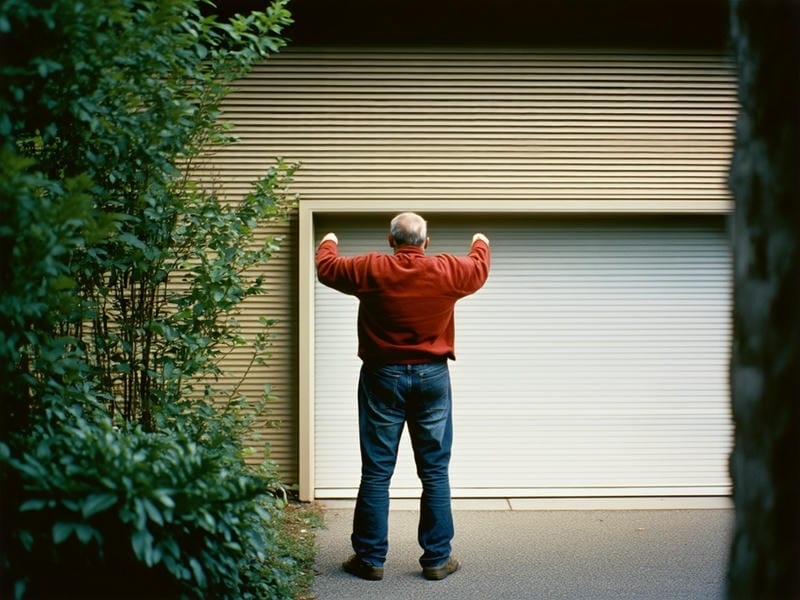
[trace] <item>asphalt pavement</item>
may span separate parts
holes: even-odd
[[[456,534],[453,553],[462,563],[462,569],[441,581],[426,581],[421,575],[418,558],[421,553],[416,541],[417,510],[392,510],[390,514],[390,547],[383,581],[364,581],[342,571],[341,564],[352,552],[349,543],[352,507],[325,508],[325,527],[317,531],[317,574],[312,591],[319,600],[446,600],[450,599],[467,600],[723,600],[729,546],[733,527],[733,511],[729,508],[618,510],[454,510]]]

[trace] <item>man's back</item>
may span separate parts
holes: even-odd
[[[480,240],[474,243],[468,255],[461,257],[445,254],[427,256],[421,247],[406,245],[396,248],[394,255],[373,253],[354,257],[339,257],[336,243],[322,243],[317,254],[317,268],[320,282],[345,293],[357,296],[360,300],[358,325],[359,355],[365,361],[383,363],[411,363],[440,358],[454,358],[454,305],[457,300],[478,290],[489,276],[489,246]]]

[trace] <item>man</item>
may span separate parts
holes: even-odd
[[[358,354],[362,361],[358,387],[359,425],[362,470],[351,539],[355,553],[342,566],[348,572],[367,580],[381,580],[388,547],[389,484],[395,467],[402,430],[407,422],[417,468],[422,485],[418,539],[423,551],[420,561],[425,578],[440,581],[461,567],[451,553],[451,543],[454,533],[450,496],[449,469],[452,439],[452,396],[447,359],[454,359],[454,306],[457,300],[480,289],[489,274],[490,258],[488,238],[476,232],[467,257],[444,254],[429,256],[424,253],[429,244],[426,221],[414,213],[401,213],[392,220],[388,240],[394,254],[371,253],[352,257],[338,256],[338,239],[332,232],[324,236],[315,254],[319,282],[359,298],[358,327]]]

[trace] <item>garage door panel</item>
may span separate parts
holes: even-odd
[[[480,229],[492,239],[492,271],[484,289],[456,304],[456,360],[451,366],[455,400],[456,435],[450,476],[455,495],[487,495],[492,488],[500,495],[547,495],[566,488],[581,496],[601,489],[623,495],[679,493],[717,493],[728,488],[727,459],[732,434],[728,404],[727,360],[730,341],[730,260],[722,223],[718,220],[587,222],[526,219],[489,221],[451,218],[431,225],[432,252],[465,252],[473,232]],[[355,327],[356,301],[318,285],[316,291],[316,416],[316,486],[319,495],[347,496],[358,486],[359,468],[355,399],[358,368]],[[380,249],[386,235],[384,219],[351,227],[344,220],[322,221],[318,227],[337,231],[344,255]],[[392,494],[405,495],[418,489],[408,441],[404,439]]]

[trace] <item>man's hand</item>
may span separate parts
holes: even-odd
[[[332,232],[325,234],[320,243],[330,240],[331,241],[338,245],[338,239],[336,235]]]
[[[477,240],[480,240],[484,242],[487,246],[489,245],[489,241],[487,237],[481,233],[475,233],[472,240],[473,245]]]

